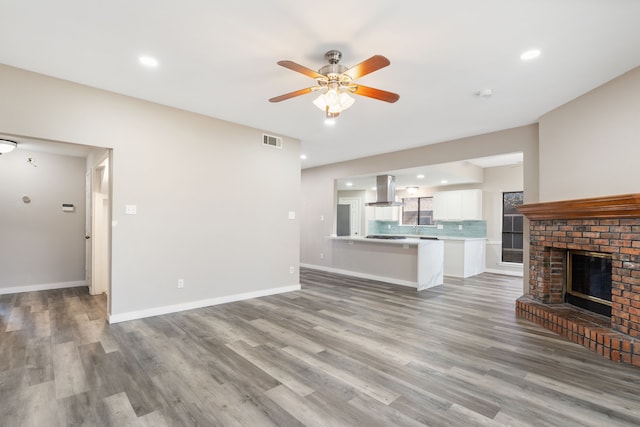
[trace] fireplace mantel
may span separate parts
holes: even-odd
[[[640,193],[611,196],[563,201],[547,202],[521,205],[517,207],[520,212],[530,220],[576,219],[603,218],[636,218],[640,217]]]

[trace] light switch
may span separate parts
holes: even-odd
[[[132,215],[138,214],[137,213],[137,206],[135,205],[126,205],[125,208],[125,214]]]
[[[292,220],[296,218],[296,214],[295,211],[289,211],[288,216],[288,218]]]

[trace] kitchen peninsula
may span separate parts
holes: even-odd
[[[436,239],[409,238],[402,236],[394,239],[387,235],[376,238],[367,238],[351,236],[337,237],[331,237],[335,272],[412,287],[421,290],[443,284],[444,266],[444,241]]]

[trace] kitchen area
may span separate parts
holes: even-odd
[[[444,284],[444,276],[464,278],[487,272],[522,276],[522,264],[501,262],[502,196],[503,191],[518,190],[522,181],[522,153],[517,153],[502,159],[488,159],[483,163],[463,162],[403,170],[393,170],[371,175],[353,176],[335,179],[334,229],[332,233],[323,237],[324,242],[317,243],[324,248],[319,255],[322,261],[326,252],[331,254],[330,267],[319,267],[323,270],[411,287],[420,290]],[[304,267],[318,268],[305,262]]]

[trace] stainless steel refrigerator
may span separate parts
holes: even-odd
[[[351,235],[350,230],[350,205],[346,204],[337,204],[337,236],[347,236]]]

